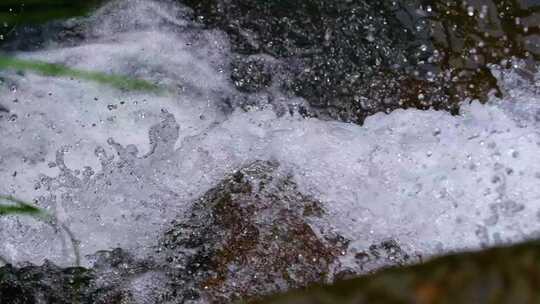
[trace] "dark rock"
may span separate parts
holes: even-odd
[[[184,303],[192,301],[199,303],[226,303],[241,299],[252,299],[273,293],[301,287],[317,282],[332,282],[341,269],[338,258],[347,251],[348,241],[332,231],[330,225],[324,222],[324,210],[320,202],[300,192],[290,176],[283,173],[276,163],[256,162],[229,176],[195,202],[187,213],[181,216],[165,233],[163,238],[156,248],[155,262],[135,259],[120,249],[99,252],[89,258],[91,269],[77,268],[60,268],[50,264],[17,268],[9,266],[0,269],[0,303],[82,303]]]
[[[81,16],[85,14],[94,7],[107,0],[92,0],[80,1],[60,0],[50,1],[46,0],[27,2],[8,0],[0,2],[0,20],[3,25],[0,29],[0,51],[32,51],[40,49],[46,46],[50,43],[57,43],[68,46],[77,44],[85,38],[84,32],[79,21],[73,20],[61,21],[71,17]]]
[[[80,267],[63,269],[46,262],[43,266],[29,266],[21,268],[16,268],[9,265],[0,269],[0,304],[33,304],[37,303],[56,304],[71,304],[75,303],[84,304],[98,303],[102,304],[145,303],[157,303],[150,301],[135,301],[136,298],[148,299],[148,293],[138,294],[134,288],[130,288],[130,284],[150,274],[159,274],[159,269],[152,263],[145,261],[136,261],[120,249],[100,252],[94,256],[95,261],[93,269],[87,269]],[[153,298],[157,300],[157,296]]]
[[[490,0],[488,1],[469,1],[469,3],[456,1],[436,1],[431,3],[431,13],[427,16],[431,29],[431,40],[437,53],[437,63],[441,70],[447,73],[449,93],[462,100],[466,97],[485,100],[487,92],[494,91],[498,96],[502,96],[501,88],[497,87],[497,82],[490,70],[490,64],[497,64],[509,69],[512,65],[512,58],[526,59],[533,67],[540,59],[540,52],[534,42],[540,32],[539,24],[540,12],[533,2],[526,1]]]
[[[425,264],[410,267],[389,269],[375,274],[351,280],[343,281],[331,286],[313,286],[302,291],[297,291],[284,295],[274,297],[257,303],[279,304],[292,303],[298,304],[311,303],[446,303],[484,303],[488,304],[515,303],[538,303],[540,299],[538,291],[540,284],[540,243],[536,241],[511,247],[494,249],[476,253],[462,253],[436,259]]]
[[[271,293],[305,286],[310,283],[331,281],[333,274],[339,263],[337,259],[347,247],[348,242],[337,235],[322,231],[316,231],[309,223],[309,218],[320,218],[324,212],[319,202],[300,193],[290,177],[279,175],[277,165],[271,163],[257,162],[239,171],[227,178],[197,201],[185,220],[180,220],[166,235],[162,244],[172,268],[179,268],[175,275],[176,285],[183,287],[170,298],[200,297],[212,303],[228,303],[233,300],[248,299]]]
[[[387,267],[390,265],[395,266],[404,266],[411,263],[415,259],[411,258],[411,256],[403,250],[399,244],[394,240],[390,239],[382,242],[379,244],[372,244],[367,250],[356,253],[355,258],[356,262],[360,267],[360,271],[369,271],[376,269]]]
[[[9,52],[18,51],[34,51],[39,50],[45,47],[49,44],[54,43],[70,46],[76,45],[82,42],[85,38],[84,30],[82,26],[78,25],[73,25],[68,21],[54,21],[43,25],[24,25],[17,27],[12,31],[10,33],[0,45],[0,50]]]
[[[83,268],[78,268],[62,269],[50,264],[46,264],[42,266],[32,266],[19,269],[8,266],[0,269],[0,295],[1,303],[12,304],[55,303],[71,303],[82,302],[85,295],[83,291],[89,288],[90,281],[94,279],[93,273]]]
[[[292,1],[274,0],[264,1],[248,0],[178,0],[194,9],[196,19],[212,27],[217,27],[229,33],[234,52],[248,55],[266,53],[282,61],[291,77],[282,87],[306,99],[312,107],[308,115],[361,123],[365,117],[377,112],[388,112],[396,108],[443,109],[458,114],[459,103],[468,98],[486,100],[488,93],[494,90],[500,94],[496,80],[490,71],[489,64],[497,64],[510,57],[540,59],[537,45],[539,12],[537,8],[526,1],[441,1],[437,2],[415,1],[375,1],[357,0],[345,1],[323,0]]]
[[[272,81],[272,76],[269,65],[263,59],[257,58],[238,58],[237,60],[233,61],[232,66],[231,79],[238,90],[244,92],[253,93],[258,92],[270,86]]]
[[[534,303],[540,302],[538,291],[540,279],[540,242],[534,241],[510,247],[493,249],[474,253],[461,253],[435,259],[424,264],[413,266],[392,268],[373,274],[328,285],[315,284],[301,290],[275,296],[264,300],[254,299],[246,299],[247,303],[401,303]],[[203,300],[199,291],[186,289],[178,280],[174,281],[177,285],[168,285],[167,279],[161,281],[147,275],[159,273],[161,268],[152,263],[137,261],[130,257],[120,250],[96,253],[93,269],[75,268],[62,269],[50,264],[17,268],[6,266],[0,269],[0,304],[27,304],[44,303],[49,304],[78,303],[82,304],[99,303],[105,304],[156,303],[186,303],[193,299]],[[142,292],[136,288],[130,288],[131,284],[145,275],[148,282],[153,281],[154,285]],[[192,265],[191,270],[195,280],[199,279],[202,267]],[[392,250],[396,245],[392,242],[386,242],[377,247],[381,250]],[[230,302],[225,299],[214,298],[206,301],[211,303]],[[182,297],[176,295],[170,290],[175,288],[183,291]],[[172,263],[166,272],[173,274],[183,270],[174,270]],[[265,257],[273,262],[278,251]],[[208,258],[202,258],[198,261],[203,265],[208,262]],[[162,298],[166,290],[169,294]],[[267,284],[276,283],[268,280]],[[206,291],[213,294],[217,291]],[[354,272],[347,275],[354,276]]]
[[[312,107],[312,114],[328,118],[337,118],[347,121],[362,121],[367,115],[390,108],[401,107],[398,98],[401,93],[403,78],[420,58],[415,47],[430,42],[419,39],[414,26],[405,26],[397,16],[390,1],[330,1],[324,0],[290,1],[273,0],[269,1],[239,0],[186,0],[182,1],[194,9],[197,19],[226,31],[230,36],[234,52],[247,55],[265,53],[283,60],[293,78],[284,85],[290,91],[308,100]],[[375,101],[370,105],[362,104],[363,100]],[[428,53],[421,56],[429,57]]]

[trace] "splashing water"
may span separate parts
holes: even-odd
[[[166,2],[133,0],[111,2],[83,21],[86,39],[77,46],[52,45],[41,51],[15,54],[21,59],[46,61],[74,68],[123,75],[148,81],[170,89],[166,95],[149,92],[129,92],[69,77],[53,78],[26,72],[1,71],[3,105],[9,112],[0,112],[0,192],[33,200],[67,226],[81,243],[82,264],[88,263],[84,256],[100,250],[120,247],[140,256],[151,255],[164,228],[190,206],[192,201],[217,184],[225,175],[256,160],[278,161],[285,173],[292,174],[301,191],[323,201],[331,228],[351,241],[350,250],[342,258],[345,264],[355,252],[386,239],[394,239],[409,251],[426,255],[517,241],[535,236],[540,227],[540,189],[540,104],[537,82],[522,79],[516,71],[493,68],[505,90],[504,99],[492,97],[487,104],[463,102],[459,117],[440,111],[398,110],[390,114],[377,114],[368,118],[363,126],[303,117],[294,111],[303,100],[286,96],[274,84],[266,94],[238,92],[228,77],[232,55],[226,37],[222,32],[205,29],[189,20],[186,8]],[[44,224],[24,218],[0,218],[0,254],[11,261],[40,263],[47,259],[62,265],[70,264],[70,253],[64,239]]]

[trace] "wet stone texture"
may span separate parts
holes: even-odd
[[[168,256],[167,262],[174,268],[179,269],[173,277],[184,296],[176,293],[169,296],[174,299],[184,298],[186,294],[195,298],[201,297],[213,303],[228,303],[232,300],[249,299],[272,293],[305,286],[310,283],[331,281],[335,271],[339,267],[337,259],[347,247],[347,241],[329,231],[316,231],[309,223],[310,219],[320,218],[324,212],[319,202],[301,194],[289,177],[280,175],[276,164],[262,162],[258,162],[235,173],[206,194],[197,202],[187,216],[187,220],[178,222],[165,236],[163,246]],[[187,293],[186,287],[190,287],[191,291]]]
[[[0,50],[5,52],[24,51],[34,51],[42,49],[46,45],[54,43],[60,44],[68,46],[73,46],[81,43],[86,37],[84,33],[85,29],[79,22],[69,21],[53,21],[43,25],[34,25],[30,24],[15,28],[6,36],[5,40],[0,42]]]
[[[283,60],[286,72],[292,76],[280,85],[291,92],[307,99],[311,106],[311,114],[325,118],[336,118],[348,121],[361,121],[369,114],[400,106],[398,100],[391,98],[400,92],[401,77],[409,67],[402,63],[416,60],[415,53],[410,51],[410,42],[415,36],[411,33],[404,31],[399,21],[392,12],[393,8],[384,2],[360,1],[323,1],[319,0],[301,1],[253,1],[249,0],[229,1],[213,0],[197,1],[185,0],[186,4],[194,9],[198,20],[224,30],[229,34],[234,51],[247,55],[264,53]],[[255,75],[260,74],[255,70]]]
[[[361,272],[370,271],[370,270],[383,268],[387,265],[404,266],[413,262],[421,261],[421,256],[417,256],[411,257],[409,253],[405,252],[395,240],[390,239],[384,241],[379,244],[373,244],[367,249],[359,252],[355,254],[355,262],[359,267]]]
[[[503,93],[497,85],[496,80],[489,68],[489,64],[500,64],[507,67],[512,66],[512,58],[522,58],[529,61],[531,71],[540,58],[539,40],[540,8],[537,1],[513,0],[474,0],[470,1],[432,1],[424,7],[429,8],[425,20],[430,27],[431,39],[437,64],[447,74],[447,78],[452,84],[458,98],[470,97],[483,99],[488,91],[494,89],[499,94]],[[530,70],[525,69],[521,71],[525,77],[532,75]]]
[[[8,265],[0,269],[0,304],[34,304],[38,303],[57,304],[89,303],[110,304],[133,303],[157,303],[160,286],[155,286],[151,293],[147,290],[137,293],[134,285],[145,283],[151,285],[153,280],[163,275],[153,263],[146,261],[136,261],[120,249],[110,251],[97,252],[93,257],[94,261],[93,269],[77,268],[60,268],[47,262],[42,266],[28,266],[20,268],[16,268]]]
[[[538,7],[526,1],[377,1],[355,0],[351,1],[315,0],[302,1],[206,0],[181,0],[195,10],[195,19],[226,31],[231,39],[233,50],[240,54],[248,55],[265,53],[281,60],[288,78],[279,85],[290,92],[305,98],[312,107],[307,115],[362,123],[365,117],[377,112],[388,112],[397,108],[442,109],[458,114],[460,102],[467,98],[484,100],[490,91],[500,92],[488,64],[499,64],[503,60],[515,57],[538,60]],[[259,69],[246,69],[251,75],[244,79],[259,79],[264,76]],[[238,75],[233,73],[232,78],[238,84]]]
[[[90,287],[90,281],[94,278],[90,271],[83,269],[61,269],[49,264],[46,264],[40,267],[34,266],[18,269],[8,266],[0,269],[0,298],[3,303],[17,304],[44,303],[67,303],[79,301],[85,296],[80,292]]]
[[[232,66],[231,79],[238,90],[244,92],[253,93],[258,92],[270,86],[272,82],[271,66],[264,59],[254,58],[246,58],[240,57],[233,61]]]

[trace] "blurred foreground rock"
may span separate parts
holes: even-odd
[[[356,279],[340,282],[334,285],[325,287],[316,286],[303,291],[297,291],[260,302],[268,304],[339,303],[369,304],[380,303],[416,303],[420,304],[441,303],[450,303],[454,304],[463,303],[540,303],[540,242],[536,241],[505,248],[493,249],[476,253],[463,253],[436,259],[422,265],[385,270],[375,274]]]

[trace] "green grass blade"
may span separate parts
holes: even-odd
[[[99,72],[87,71],[70,68],[59,64],[54,64],[41,61],[21,59],[2,55],[0,55],[0,70],[4,69],[8,69],[20,71],[32,71],[44,76],[57,77],[71,77],[84,80],[96,82],[96,83],[108,85],[115,88],[132,91],[150,91],[158,93],[164,90],[162,88],[145,80],[137,79],[116,75],[111,75]]]
[[[11,215],[20,215],[41,216],[45,214],[38,208],[17,199],[9,196],[0,196],[0,199],[6,201],[11,202],[17,204],[15,205],[12,204],[8,205],[0,204],[0,216]]]
[[[80,253],[79,242],[71,230],[64,224],[59,221],[56,217],[41,209],[12,196],[8,196],[0,195],[0,201],[5,201],[11,204],[0,204],[0,217],[9,215],[22,216],[30,216],[45,222],[55,229],[60,228],[65,231],[69,238],[71,243],[75,259],[75,266],[80,266]],[[7,260],[0,256],[0,263],[8,264]]]

